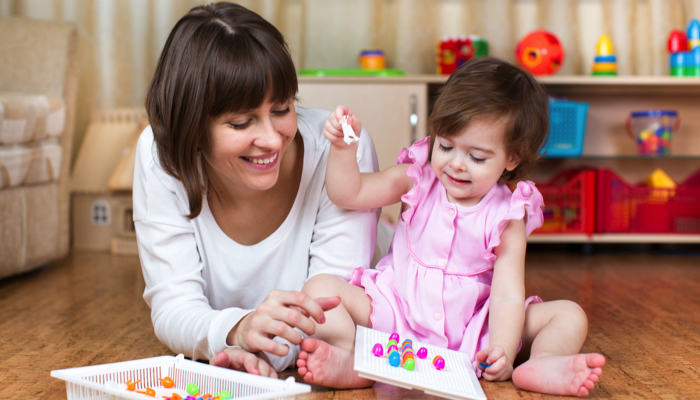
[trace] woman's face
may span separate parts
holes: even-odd
[[[273,103],[267,100],[257,109],[238,113],[224,114],[213,119],[209,126],[209,138],[202,147],[204,158],[213,170],[221,177],[226,178],[239,190],[251,189],[260,191],[269,189],[274,186],[279,177],[281,161],[297,131],[297,119],[292,99],[282,103]]]

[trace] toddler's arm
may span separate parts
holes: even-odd
[[[525,298],[524,269],[526,242],[526,235],[525,224],[523,220],[511,220],[501,234],[500,238],[501,242],[494,251],[497,258],[495,262],[490,298],[489,323],[489,348],[477,353],[477,362],[492,366],[485,369],[483,377],[487,380],[506,380],[510,378],[513,370],[513,364],[521,338],[525,316],[524,303]]]
[[[332,202],[341,207],[351,209],[365,209],[376,208],[392,204],[400,201],[401,196],[409,191],[413,184],[412,179],[405,174],[410,164],[399,164],[376,173],[360,173],[356,160],[357,142],[348,144],[343,139],[342,122],[345,116],[356,136],[359,136],[362,128],[360,121],[350,110],[343,106],[338,106],[329,116],[324,126],[323,134],[331,143],[325,178],[327,194]]]

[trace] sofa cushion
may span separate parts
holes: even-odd
[[[42,140],[46,138],[58,137],[64,132],[66,116],[66,108],[63,99],[51,96],[0,92],[0,145],[16,144]]]
[[[62,153],[62,147],[57,143],[49,141],[44,141],[37,144],[31,145],[26,145],[0,146],[0,189],[28,184],[32,184],[57,181],[59,178]]]

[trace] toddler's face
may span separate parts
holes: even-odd
[[[448,138],[437,136],[433,147],[431,164],[434,172],[446,189],[449,201],[465,206],[476,205],[500,178],[504,170],[512,170],[519,164],[515,158],[507,154],[504,145],[505,121],[476,120],[459,134]]]

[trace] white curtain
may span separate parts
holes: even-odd
[[[358,53],[365,48],[382,48],[386,54],[388,67],[405,70],[408,74],[435,74],[435,45],[444,35],[475,34],[488,40],[492,55],[514,61],[513,50],[518,40],[530,30],[547,29],[558,36],[565,48],[565,60],[559,75],[589,74],[599,36],[605,32],[611,37],[617,57],[619,75],[667,75],[668,71],[667,36],[672,29],[685,30],[691,18],[700,18],[700,0],[243,0],[239,3],[262,15],[280,29],[289,44],[297,68],[356,68]],[[75,149],[81,144],[92,108],[137,107],[143,104],[145,90],[163,45],[174,23],[191,8],[209,2],[202,0],[0,0],[0,15],[76,22],[80,31],[80,75]]]

